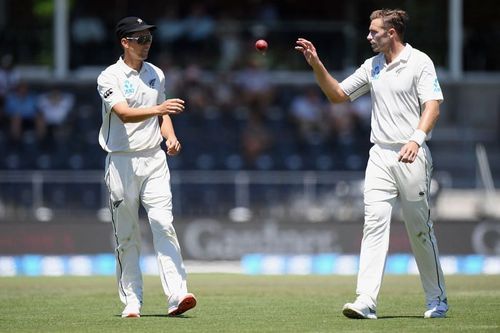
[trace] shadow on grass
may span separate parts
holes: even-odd
[[[166,314],[141,314],[141,315],[140,318],[128,318],[122,318],[124,319],[135,320],[133,319],[141,320],[139,319],[141,318],[152,317],[156,317],[163,318],[161,317],[168,318],[177,319],[175,318],[183,319],[194,318],[193,316],[185,315],[184,314],[176,316],[170,316]],[[115,317],[121,317],[121,315],[115,315]]]
[[[426,319],[422,316],[414,315],[398,315],[396,316],[378,316],[378,319],[396,319],[405,318],[422,319]]]

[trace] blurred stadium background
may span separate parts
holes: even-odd
[[[314,41],[325,64],[341,80],[372,54],[365,38],[371,10],[383,7],[401,7],[408,11],[411,20],[406,40],[433,58],[445,96],[440,119],[430,144],[434,160],[433,215],[446,273],[500,273],[500,196],[495,186],[500,178],[500,4],[493,0],[483,1],[480,7],[472,0],[338,1],[333,4],[322,1],[182,1],[156,2],[75,0],[0,0],[0,108],[0,275],[113,274],[112,239],[102,174],[105,156],[97,142],[101,108],[95,81],[100,71],[115,61],[121,52],[113,31],[116,20],[132,14],[158,26],[149,60],[165,70],[169,94],[187,100],[187,111],[174,119],[177,134],[183,144],[182,155],[168,159],[172,174],[175,222],[184,255],[192,270],[223,270],[253,273],[322,273],[355,274],[361,234],[363,211],[361,188],[369,143],[369,97],[351,104],[330,106],[316,86],[313,75],[302,58],[293,48],[298,36]],[[388,270],[393,273],[415,273],[406,233],[396,211],[393,226]],[[155,273],[148,227],[142,212],[144,267],[146,273]],[[12,96],[24,96],[37,110],[20,121],[10,115],[17,99]],[[254,50],[253,42],[264,37],[271,45],[264,56]]]

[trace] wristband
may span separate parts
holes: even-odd
[[[414,141],[415,142],[421,147],[425,140],[427,135],[423,130],[417,129],[416,129],[410,138],[410,141]]]

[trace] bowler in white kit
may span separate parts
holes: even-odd
[[[157,67],[146,61],[152,41],[151,32],[156,28],[137,17],[127,17],[117,22],[116,35],[124,53],[116,63],[105,69],[97,78],[97,89],[102,101],[102,124],[99,135],[99,144],[108,153],[105,168],[105,181],[110,193],[110,207],[115,240],[116,270],[119,294],[121,300],[125,306],[121,317],[139,317],[143,300],[143,284],[140,266],[140,249],[139,204],[145,208],[153,236],[153,243],[157,256],[158,268],[167,304],[166,315],[178,316],[196,305],[196,297],[187,291],[186,273],[173,223],[170,175],[165,153],[160,145],[164,139],[169,156],[179,154],[181,146],[175,134],[170,115],[181,113],[184,109],[184,101],[180,99],[166,99],[164,73]]]
[[[356,293],[357,297],[354,302],[345,304],[342,312],[346,317],[358,319],[377,319],[376,310],[378,296],[383,277],[388,250],[391,216],[397,199],[400,203],[403,217],[420,275],[426,301],[425,318],[444,318],[448,310],[447,294],[429,207],[429,191],[432,168],[432,158],[426,142],[430,137],[439,115],[439,105],[444,100],[433,63],[428,56],[404,41],[404,35],[408,19],[407,13],[402,10],[383,9],[374,11],[370,17],[369,32],[367,38],[373,50],[377,55],[366,60],[355,72],[340,83],[332,77],[322,63],[313,44],[300,37],[295,48],[302,53],[314,72],[318,84],[332,103],[351,101],[366,93],[370,92],[372,104],[371,125],[371,147],[365,176],[364,193],[365,215]]]

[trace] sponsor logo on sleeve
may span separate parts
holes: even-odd
[[[104,92],[103,97],[106,99],[110,97],[113,93],[113,89],[111,88],[110,88]]]

